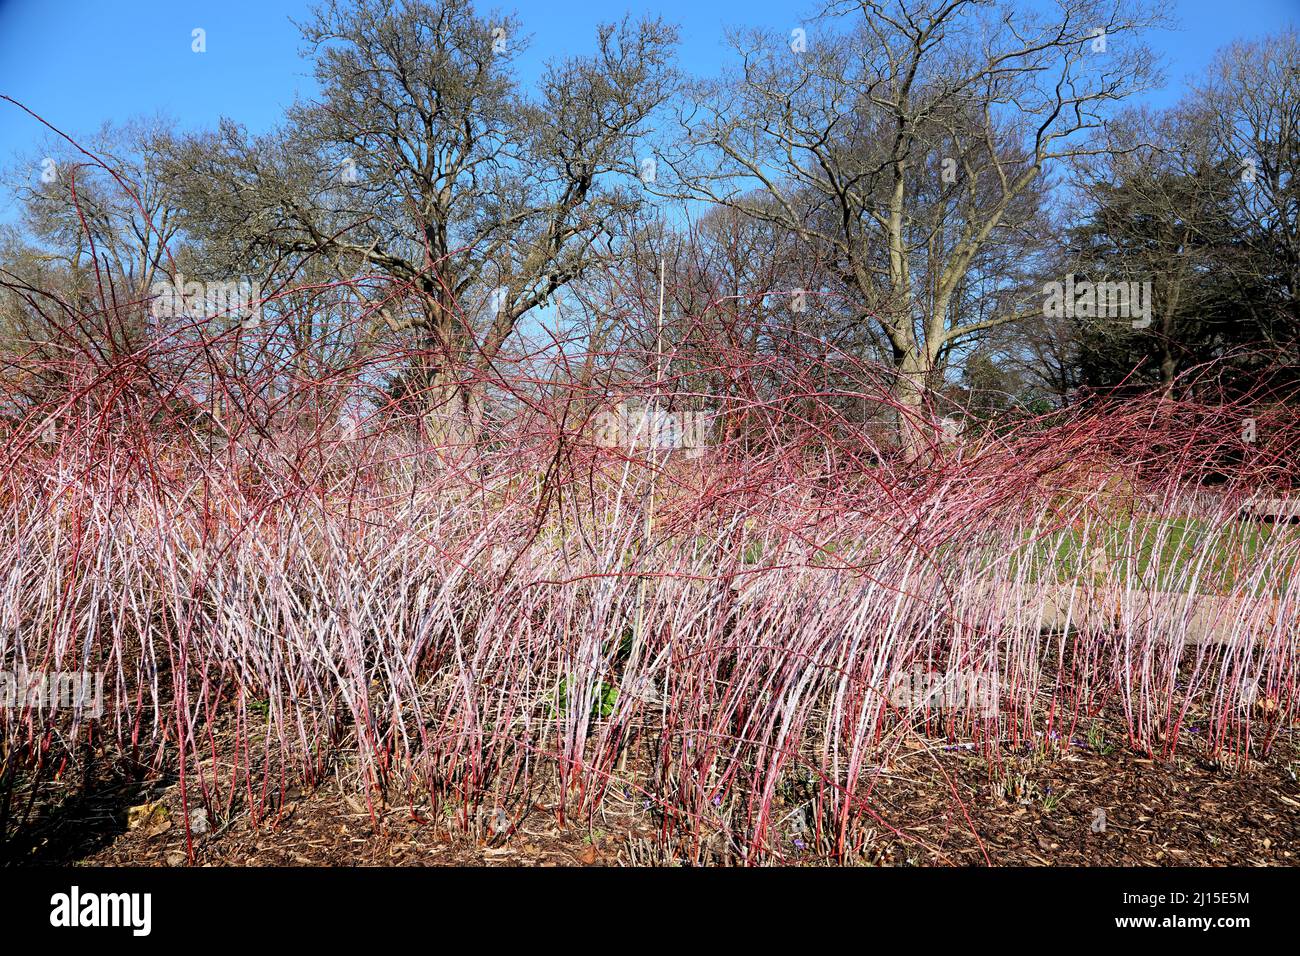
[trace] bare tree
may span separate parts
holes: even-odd
[[[1210,67],[1208,78],[1193,93],[1191,99],[1203,102],[1213,147],[1222,163],[1235,174],[1237,215],[1242,241],[1256,267],[1256,277],[1276,290],[1271,305],[1277,322],[1263,321],[1260,325],[1277,329],[1292,345],[1300,335],[1300,180],[1296,179],[1300,169],[1300,33],[1292,29],[1258,41],[1235,43],[1221,52]]]
[[[20,220],[7,236],[0,274],[0,345],[5,365],[33,401],[45,401],[68,387],[65,372],[79,360],[104,365],[118,357],[135,353],[147,342],[149,289],[165,268],[170,244],[179,234],[177,196],[166,176],[165,151],[171,124],[159,118],[104,126],[81,145],[52,134],[41,149],[6,171],[5,177],[18,201]]]
[[[1041,307],[1017,298],[1027,288],[1013,269],[1041,207],[1045,179],[1056,165],[1090,148],[1084,133],[1101,125],[1110,105],[1152,82],[1153,65],[1138,36],[1157,16],[1117,0],[1056,0],[1049,11],[969,0],[865,0],[829,4],[812,32],[785,37],[749,33],[735,40],[743,62],[737,74],[698,92],[699,108],[684,115],[692,150],[672,163],[687,194],[711,199],[787,228],[836,265],[845,288],[855,297],[860,321],[877,323],[889,346],[904,442],[914,449],[926,391],[947,357],[983,332]],[[771,201],[754,201],[756,186]]]
[[[513,16],[495,20],[477,15],[468,0],[364,0],[355,4],[328,3],[303,27],[322,92],[319,101],[294,107],[281,131],[255,139],[228,121],[216,133],[191,139],[177,154],[177,169],[184,175],[188,229],[246,263],[286,256],[323,256],[347,280],[378,272],[402,303],[383,313],[394,330],[414,329],[424,356],[415,384],[434,406],[457,407],[458,436],[467,437],[480,413],[470,378],[492,362],[524,314],[543,306],[596,259],[599,246],[641,202],[641,183],[625,179],[636,171],[636,143],[652,113],[672,92],[675,30],[656,20],[599,27],[595,54],[550,64],[531,99],[513,76],[512,63],[527,43]]]

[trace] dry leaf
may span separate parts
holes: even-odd
[[[128,829],[138,829],[143,831],[147,836],[152,837],[169,829],[172,825],[168,808],[160,803],[146,803],[128,809]]]

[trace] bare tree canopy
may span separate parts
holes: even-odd
[[[319,101],[294,106],[280,131],[254,138],[230,121],[215,133],[190,138],[177,153],[176,168],[183,185],[187,231],[238,260],[280,261],[285,256],[324,256],[346,279],[372,272],[389,278],[398,291],[398,306],[385,313],[393,328],[418,328],[428,361],[420,384],[441,404],[461,367],[491,361],[525,313],[544,304],[594,260],[640,203],[640,191],[618,180],[634,171],[635,145],[652,114],[673,92],[675,30],[657,20],[600,26],[593,55],[571,57],[548,65],[533,97],[520,87],[511,67],[527,41],[513,16],[495,21],[475,13],[468,0],[368,0],[358,4],[325,4],[302,28],[322,92]]]
[[[950,351],[981,332],[1026,313],[1010,294],[1018,289],[1014,268],[1039,207],[1044,178],[1054,167],[1089,150],[1084,133],[1100,126],[1113,104],[1149,85],[1156,76],[1139,34],[1158,17],[1140,8],[1098,0],[1064,0],[1043,13],[971,0],[830,3],[811,33],[788,37],[743,33],[735,41],[743,62],[738,74],[702,88],[698,107],[681,116],[694,151],[675,163],[684,192],[777,223],[832,259],[863,320],[878,323],[890,345],[901,400],[917,406],[932,375]]]

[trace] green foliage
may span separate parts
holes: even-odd
[[[619,695],[618,685],[609,682],[601,681],[597,685],[595,698],[592,703],[590,714],[591,719],[607,719],[613,714]],[[548,715],[567,715],[570,707],[570,686],[568,677],[562,677],[554,695],[548,699],[547,710]]]
[[[1094,723],[1088,727],[1086,738],[1089,747],[1102,756],[1110,754],[1114,749],[1113,745],[1106,742],[1104,729]]]

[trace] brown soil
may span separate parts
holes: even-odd
[[[1147,759],[1119,743],[1078,740],[1063,753],[1004,756],[998,771],[973,749],[917,736],[909,737],[871,788],[870,804],[877,821],[853,862],[886,865],[1291,865],[1300,862],[1300,751],[1293,731],[1281,737],[1266,761],[1231,768],[1198,755],[1194,742],[1169,761]],[[554,800],[540,800],[505,832],[494,836],[482,820],[426,819],[424,810],[398,806],[370,808],[355,787],[333,782],[309,792],[291,793],[276,817],[254,827],[246,813],[215,823],[210,833],[194,838],[195,864],[225,866],[304,865],[367,865],[558,866],[741,861],[733,857],[663,845],[654,839],[662,819],[638,796],[615,786],[590,824],[559,826]],[[179,788],[174,781],[165,786],[100,785],[92,794],[66,800],[34,820],[6,850],[10,862],[75,863],[98,866],[187,864]],[[772,859],[792,864],[817,864],[827,859],[811,844],[778,823]],[[773,818],[783,820],[798,800],[778,800]],[[166,808],[140,810],[145,803]]]

